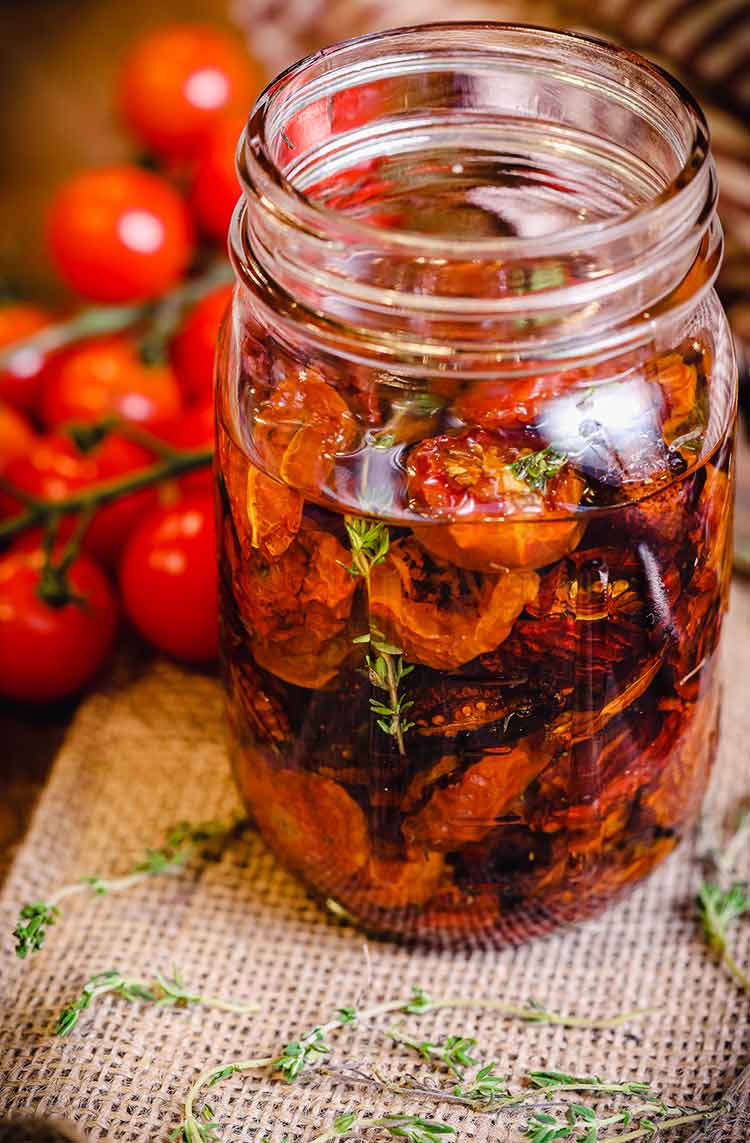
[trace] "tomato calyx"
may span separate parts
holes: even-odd
[[[69,570],[80,555],[81,541],[93,514],[93,510],[83,510],[77,520],[73,533],[59,552],[59,557],[55,558],[59,543],[60,516],[53,512],[46,521],[42,544],[43,560],[36,589],[37,596],[44,604],[57,610],[71,604],[85,609],[87,603],[86,597],[75,590],[70,581]]]
[[[91,423],[79,422],[68,422],[63,426],[63,430],[81,454],[86,455],[96,450],[110,434],[114,430],[122,427],[118,418],[114,416],[108,416],[99,421]]]
[[[49,606],[55,608],[61,608],[71,604],[84,608],[86,604],[86,597],[75,592],[70,583],[68,575],[68,567],[75,557],[71,557],[67,565],[62,563],[56,564],[50,561],[46,561],[42,568],[36,592],[40,600]]]

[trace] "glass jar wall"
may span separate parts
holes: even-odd
[[[712,284],[720,258],[715,179],[702,116],[685,92],[651,64],[597,40],[517,26],[446,25],[387,33],[350,42],[298,64],[270,86],[257,105],[238,153],[245,194],[230,237],[238,284],[218,360],[218,488],[224,663],[235,770],[247,807],[272,850],[330,907],[373,931],[436,943],[517,941],[597,910],[667,856],[695,818],[714,757],[719,713],[717,650],[729,583],[735,378],[730,339]]]

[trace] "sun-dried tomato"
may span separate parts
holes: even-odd
[[[298,492],[266,474],[249,462],[239,448],[229,441],[227,434],[221,430],[219,437],[221,470],[238,539],[245,558],[251,555],[252,550],[257,550],[266,558],[273,559],[282,554],[292,543],[301,523],[304,500]]]
[[[269,396],[256,411],[253,426],[253,443],[261,463],[284,481],[296,488],[318,492],[330,473],[337,453],[345,451],[352,445],[357,435],[356,420],[342,397],[325,379],[319,370],[311,366],[295,367],[279,359],[273,368],[281,373]]]
[[[685,479],[677,479],[660,490],[654,491],[651,482],[629,483],[623,487],[632,504],[623,510],[622,530],[632,544],[645,539],[656,550],[684,539],[687,531],[695,493],[695,480],[689,477]]]
[[[694,700],[703,688],[702,671],[710,662],[718,643],[723,617],[727,607],[731,573],[730,536],[731,514],[731,490],[726,473],[712,465],[707,465],[705,483],[692,522],[689,535],[695,554],[693,575],[674,611],[667,660],[671,669],[677,694],[687,700]]]
[[[497,430],[512,426],[526,426],[535,422],[545,402],[558,396],[580,383],[579,374],[571,372],[541,374],[529,377],[511,378],[504,380],[486,380],[473,383],[459,395],[453,403],[452,410],[459,419],[468,425],[490,430]]]
[[[406,659],[437,668],[454,668],[494,648],[508,636],[514,621],[526,603],[534,599],[538,589],[538,576],[532,571],[514,571],[482,576],[429,557],[413,539],[403,539],[392,544],[387,559],[372,569],[370,597],[372,617],[378,626],[403,649]]]
[[[271,768],[258,751],[248,748],[240,753],[236,763],[239,785],[262,836],[277,856],[290,867],[330,890],[335,889],[365,865],[369,856],[368,832],[364,812],[342,786],[328,778],[311,772]]]
[[[586,525],[572,515],[581,499],[586,483],[561,456],[549,454],[549,476],[537,479],[522,475],[524,458],[534,455],[534,450],[516,442],[506,434],[473,428],[460,434],[431,437],[412,450],[407,461],[409,503],[412,510],[436,521],[451,518],[451,523],[431,523],[413,530],[428,551],[474,571],[496,571],[505,568],[536,568],[552,563],[575,548]]]
[[[469,844],[462,850],[455,863],[458,881],[479,887],[489,888],[514,897],[530,894],[537,896],[559,883],[566,871],[568,859],[567,841],[563,833],[545,834],[533,831],[520,822],[503,823],[490,832],[481,842]]]
[[[658,358],[655,362],[655,378],[664,398],[664,417],[662,423],[662,431],[666,442],[670,444],[686,431],[696,411],[696,396],[698,373],[696,365],[687,363],[679,353],[670,353]]]
[[[674,708],[666,713],[660,734],[663,743],[655,742],[654,747],[664,749],[665,763],[655,778],[641,792],[639,801],[642,813],[651,815],[658,826],[671,829],[689,825],[698,812],[708,779],[718,740],[720,701],[720,693],[715,678],[708,684],[708,690],[693,703],[683,703],[673,700]]]
[[[496,826],[497,820],[538,774],[549,765],[554,748],[540,735],[525,739],[512,746],[487,753],[481,760],[467,769],[458,781],[436,789],[425,806],[416,813],[405,817],[402,828],[408,843],[443,852],[456,851],[467,843],[479,841]]]
[[[445,876],[445,859],[441,853],[420,853],[416,852],[403,860],[371,856],[366,865],[357,875],[356,888],[352,890],[351,899],[356,902],[357,911],[365,917],[374,910],[401,909],[411,906],[423,906],[437,891]]]
[[[526,800],[524,815],[530,827],[545,831],[568,830],[571,836],[571,851],[579,853],[601,848],[606,839],[624,828],[632,809],[636,793],[659,773],[668,755],[669,744],[660,734],[663,716],[652,701],[644,701],[608,723],[590,737],[559,751],[554,763],[544,771]]]
[[[259,674],[249,662],[236,659],[227,668],[227,689],[229,698],[228,707],[230,720],[239,732],[240,737],[244,737],[249,729],[258,739],[260,743],[282,743],[291,739],[290,725],[282,703],[276,695],[272,693]]]
[[[334,675],[338,667],[352,651],[351,634],[344,634],[350,616],[356,581],[346,569],[347,553],[336,537],[304,522],[295,540],[277,560],[269,561],[257,554],[235,569],[233,577],[235,601],[250,638],[254,658],[262,666],[290,682],[307,687],[322,686]]]
[[[493,653],[482,656],[480,663],[497,677],[516,681],[540,696],[555,694],[573,713],[564,730],[576,739],[594,732],[645,690],[657,673],[665,647],[664,629],[671,622],[672,608],[681,588],[676,571],[651,583],[637,553],[601,548],[577,551],[567,561],[559,563],[542,577],[538,597],[527,605],[527,614],[518,619],[508,639]]]

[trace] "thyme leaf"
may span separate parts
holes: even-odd
[[[544,493],[548,482],[558,474],[568,461],[567,453],[559,452],[550,445],[541,450],[523,455],[508,466],[517,478],[525,482],[532,490]]]
[[[152,876],[178,872],[191,858],[200,853],[205,856],[218,855],[222,848],[245,827],[244,821],[228,825],[212,821],[199,823],[182,822],[170,828],[161,847],[147,850],[143,858],[134,864],[128,874],[112,877],[86,876],[57,890],[45,899],[22,905],[13,933],[16,954],[21,960],[42,948],[49,928],[56,922],[61,913],[59,905],[62,900],[76,894],[88,892],[97,897],[113,892],[125,891]]]
[[[160,1007],[173,1006],[184,1008],[197,1005],[244,1014],[259,1012],[259,1008],[193,992],[187,989],[174,966],[171,977],[157,972],[153,981],[141,981],[126,976],[116,969],[106,970],[95,975],[86,982],[77,998],[62,1010],[55,1025],[55,1035],[62,1036],[69,1034],[76,1025],[82,1012],[89,1008],[94,1000],[105,994],[115,994],[131,1002],[138,1000],[148,1002]]]
[[[376,695],[370,697],[369,704],[378,726],[384,733],[395,739],[400,755],[406,755],[404,737],[415,724],[405,716],[414,703],[399,692],[400,683],[414,670],[413,666],[404,666],[402,648],[388,642],[383,634],[370,621],[369,630],[353,639],[353,644],[366,644],[370,648],[365,657],[366,675],[372,687],[385,693],[383,698]],[[390,548],[390,533],[386,524],[360,517],[345,517],[345,526],[349,540],[352,562],[347,569],[352,575],[362,577],[366,583],[368,614],[370,610],[372,568],[386,559]]]
[[[707,944],[742,989],[750,991],[750,972],[740,967],[730,949],[729,944],[731,930],[739,919],[750,914],[750,883],[733,879],[727,885],[727,879],[733,876],[740,851],[750,836],[750,816],[745,812],[740,817],[734,832],[723,850],[713,854],[712,859],[716,874],[716,880],[702,882],[699,888],[696,902],[699,921]]]

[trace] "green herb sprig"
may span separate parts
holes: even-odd
[[[737,920],[750,913],[750,886],[735,882],[727,889],[723,889],[717,883],[705,882],[699,888],[697,906],[700,920],[707,943],[737,982],[744,989],[750,991],[750,974],[739,966],[729,948],[729,939],[730,931]]]
[[[479,1062],[469,1054],[477,1044],[475,1039],[457,1035],[451,1035],[441,1042],[435,1042],[427,1040],[418,1041],[403,1035],[392,1029],[387,1033],[395,1043],[412,1048],[428,1061],[435,1061],[443,1064],[449,1072],[457,1076],[462,1075],[465,1069],[474,1065]]]
[[[699,919],[707,944],[742,989],[750,992],[750,973],[738,964],[730,948],[730,934],[737,921],[750,914],[750,883],[734,879],[737,861],[750,836],[750,814],[744,812],[740,816],[735,829],[723,850],[712,852],[711,859],[716,879],[703,881],[699,887],[696,904]]]
[[[574,1102],[560,1117],[544,1111],[537,1111],[532,1114],[523,1137],[533,1143],[552,1143],[556,1140],[568,1139],[575,1143],[616,1143],[659,1136],[664,1132],[698,1122],[704,1122],[718,1114],[721,1109],[717,1106],[699,1109],[674,1116],[652,1118],[654,1109],[638,1107],[624,1110],[600,1117],[594,1108]],[[601,1131],[616,1127],[627,1127],[632,1125],[634,1129],[624,1134],[602,1136]]]
[[[144,857],[133,865],[129,873],[114,877],[88,876],[60,888],[43,900],[27,903],[21,909],[13,934],[16,954],[21,960],[42,948],[49,928],[56,923],[61,913],[60,903],[67,898],[82,893],[89,893],[98,898],[109,893],[126,891],[151,877],[178,872],[198,853],[206,855],[212,851],[216,854],[245,827],[244,821],[228,825],[212,821],[199,823],[182,822],[170,828],[161,847],[147,850]]]
[[[174,966],[171,976],[156,973],[153,981],[141,981],[126,976],[116,969],[106,970],[91,977],[85,984],[78,997],[61,1011],[55,1026],[55,1032],[59,1037],[69,1034],[76,1025],[82,1012],[89,1008],[96,999],[107,994],[121,996],[130,1002],[143,1001],[161,1007],[174,1006],[184,1008],[196,1005],[242,1014],[258,1013],[259,1008],[216,997],[200,994],[188,989]]]
[[[332,1053],[328,1037],[344,1028],[363,1024],[389,1014],[420,1015],[439,1010],[464,1008],[494,1012],[506,1017],[533,1023],[552,1023],[567,1027],[614,1028],[647,1013],[640,1011],[602,1018],[568,1016],[548,1011],[539,1005],[525,1007],[507,1004],[492,998],[432,998],[422,987],[414,987],[409,996],[387,1001],[362,1009],[343,1006],[329,1022],[315,1026],[308,1032],[287,1044],[278,1055],[267,1055],[229,1062],[208,1068],[199,1074],[185,1095],[183,1121],[171,1136],[187,1143],[205,1143],[216,1136],[206,1134],[206,1122],[212,1123],[211,1131],[217,1130],[212,1116],[207,1120],[203,1111],[196,1108],[200,1091],[234,1075],[256,1070],[266,1070],[277,1074],[287,1082],[295,1082],[311,1065],[318,1064]],[[469,1059],[469,1038],[456,1036],[449,1057],[459,1067],[461,1057]],[[480,1099],[469,1100],[459,1096],[453,1096],[459,1102],[480,1104]],[[411,1089],[385,1084],[393,1091]],[[433,1095],[442,1098],[443,1092],[433,1091]]]
[[[354,1132],[378,1129],[393,1137],[405,1140],[409,1143],[442,1143],[446,1136],[455,1135],[455,1129],[449,1125],[415,1116],[403,1114],[392,1114],[370,1119],[364,1118],[355,1113],[347,1113],[338,1117],[328,1129],[314,1138],[310,1143],[326,1143],[330,1140],[347,1136]]]
[[[404,666],[403,649],[388,642],[383,634],[370,622],[368,631],[354,639],[352,643],[368,645],[370,649],[365,658],[367,677],[372,686],[385,693],[387,698],[371,697],[369,701],[378,725],[383,732],[394,738],[400,755],[406,754],[404,736],[415,725],[405,716],[414,703],[399,692],[400,683],[414,670],[413,666]],[[387,558],[390,546],[389,528],[383,523],[359,517],[346,517],[345,525],[350,545],[352,561],[348,568],[352,575],[362,577],[366,583],[368,615],[370,611],[372,569]]]
[[[557,450],[548,445],[544,449],[521,456],[508,467],[519,480],[524,481],[532,490],[544,493],[548,483],[558,474],[568,461],[568,455]]]

